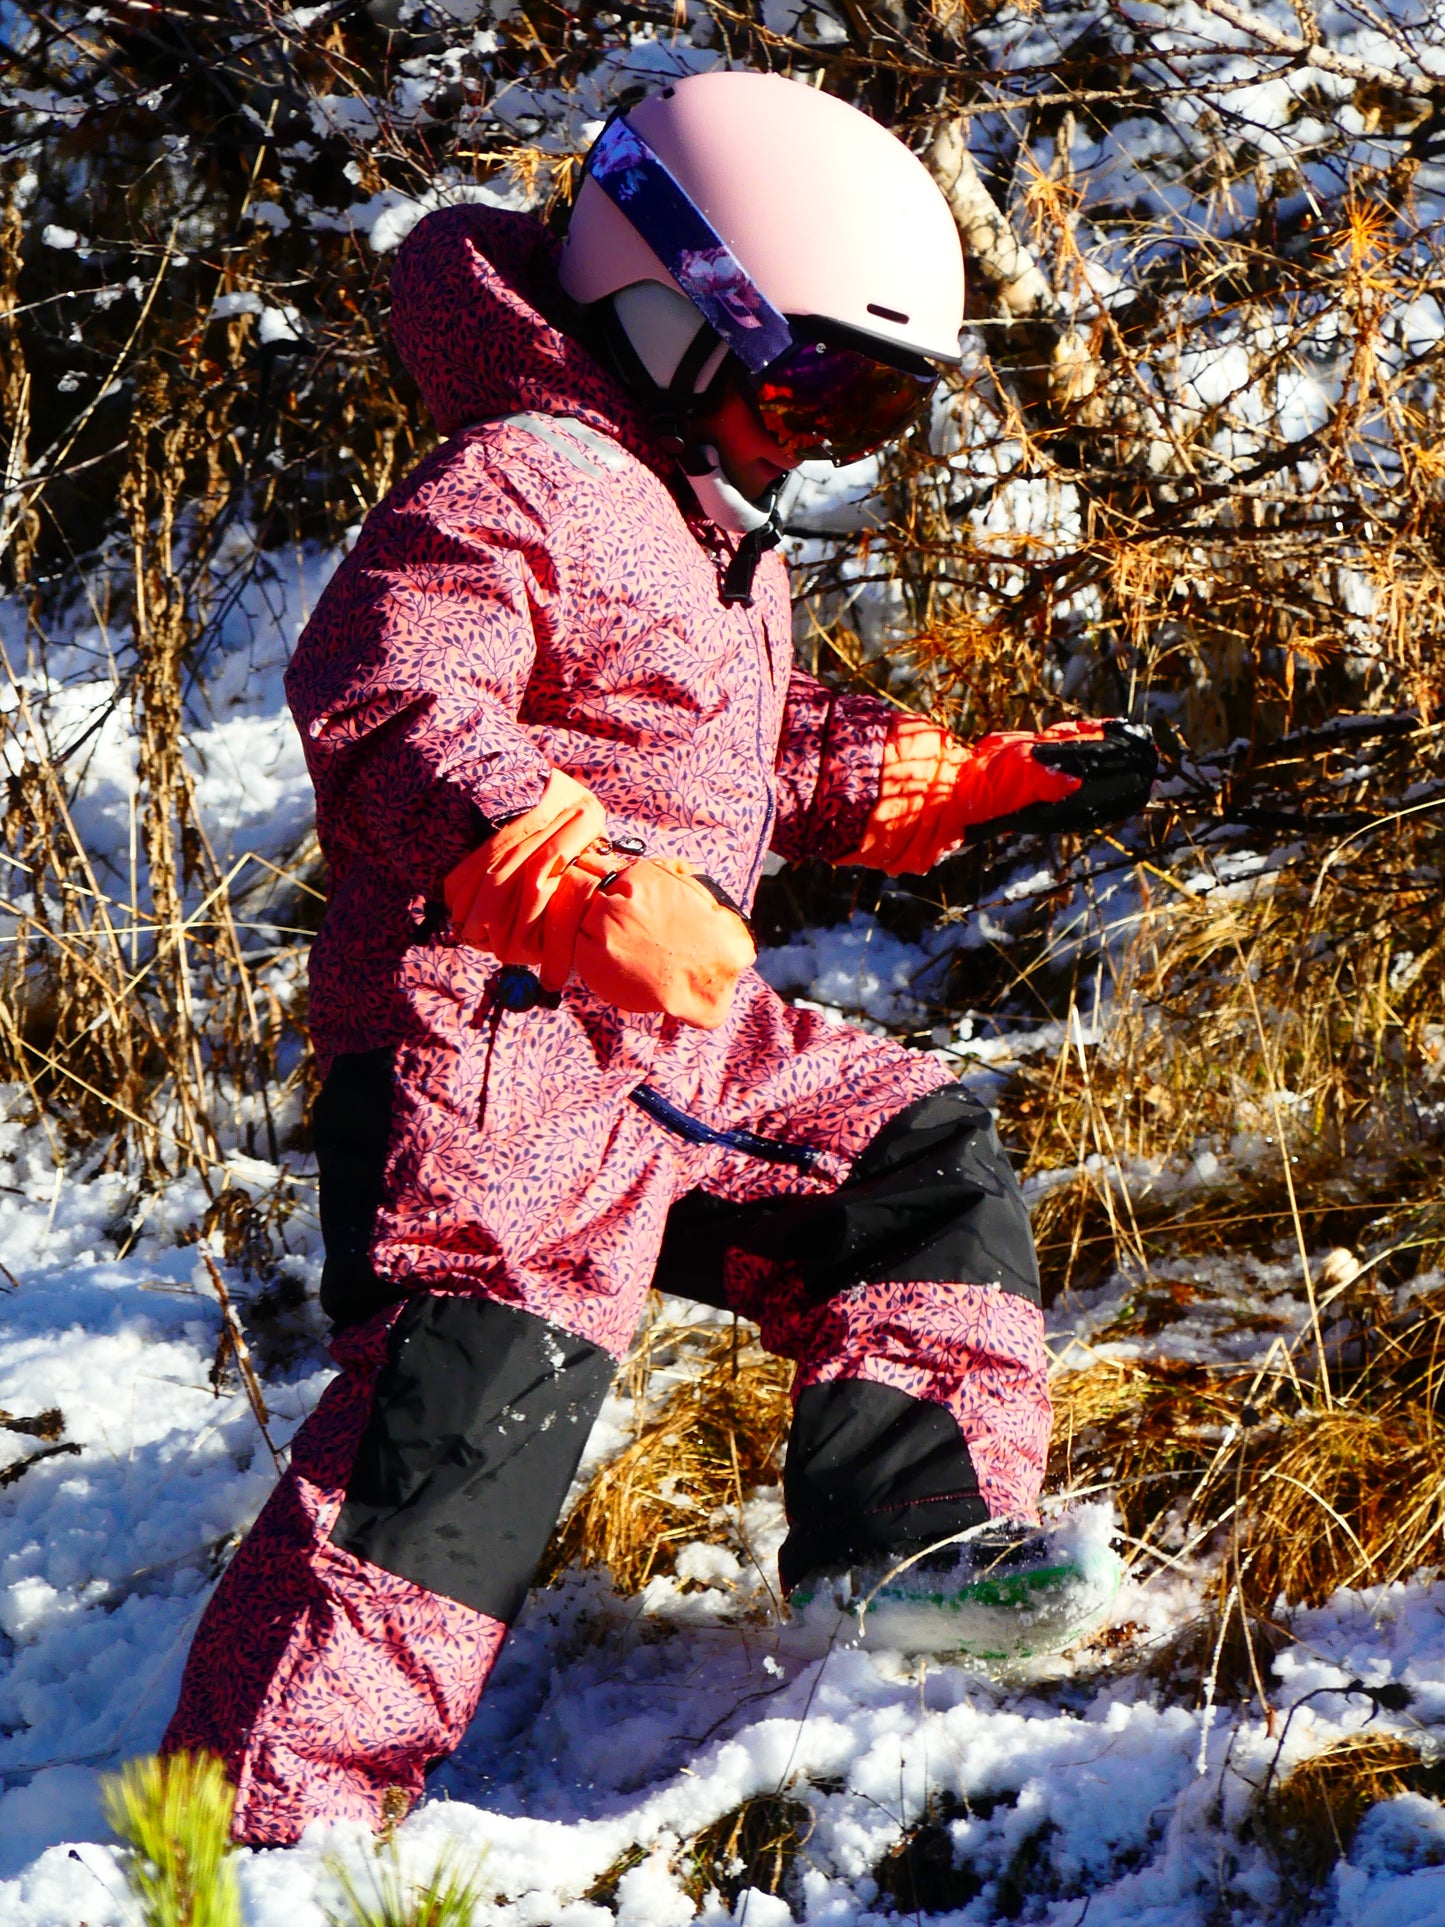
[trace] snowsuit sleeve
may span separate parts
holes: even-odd
[[[790,861],[810,856],[836,862],[857,848],[879,793],[884,743],[896,710],[875,697],[834,691],[804,672],[794,669],[789,686],[776,766],[778,807],[771,848]]]
[[[432,486],[376,511],[318,606],[287,676],[287,693],[303,740],[327,846],[391,872],[418,897],[440,899],[443,876],[501,820],[534,806],[546,783],[549,761],[517,720],[538,645],[538,627],[559,619],[555,569],[528,517],[504,512],[492,519],[449,514],[445,473]]]

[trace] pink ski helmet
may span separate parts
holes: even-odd
[[[724,70],[683,79],[608,123],[590,153],[559,267],[563,289],[585,306],[650,283],[685,297],[704,323],[683,362],[689,379],[725,347],[741,366],[764,426],[786,447],[848,461],[893,439],[919,411],[944,365],[958,363],[964,289],[962,247],[950,208],[923,164],[887,130],[838,98],[779,76]]]

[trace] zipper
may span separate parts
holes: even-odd
[[[719,1130],[686,1113],[649,1085],[642,1084],[630,1092],[631,1100],[662,1128],[690,1143],[717,1146],[773,1163],[788,1165],[803,1171],[813,1171],[823,1154],[815,1148],[770,1138],[745,1130]]]
[[[759,615],[750,625],[767,673],[766,683],[759,677],[755,723],[755,744],[768,794],[768,803],[760,838],[751,867],[745,897],[750,902],[757,888],[767,854],[777,810],[777,802],[774,784],[778,742],[774,736],[769,758],[767,736],[764,726],[770,696],[776,693],[777,675],[766,621]]]

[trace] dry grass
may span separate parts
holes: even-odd
[[[745,1889],[781,1895],[796,1860],[811,1834],[814,1822],[812,1808],[787,1792],[753,1794],[683,1843],[673,1863],[683,1889],[698,1907],[711,1891],[719,1894],[729,1909],[735,1908]],[[635,1844],[625,1850],[585,1891],[583,1900],[616,1909],[620,1880],[648,1857],[648,1848]]]
[[[1250,1585],[1261,1603],[1281,1597],[1293,1603],[1319,1604],[1340,1585],[1378,1584],[1408,1575],[1440,1558],[1445,1517],[1445,1443],[1433,1408],[1413,1402],[1391,1400],[1384,1412],[1346,1408],[1312,1414],[1280,1428],[1279,1440],[1266,1439],[1252,1463],[1241,1466],[1239,1481],[1251,1491],[1246,1529]]]
[[[1114,1493],[1138,1559],[1214,1558],[1222,1599],[1234,1589],[1248,1613],[1266,1620],[1279,1602],[1319,1604],[1340,1586],[1386,1583],[1440,1561],[1445,1529],[1445,1439],[1439,1411],[1445,1340],[1445,1292],[1436,1291],[1395,1319],[1359,1292],[1346,1338],[1328,1347],[1330,1398],[1311,1374],[1307,1343],[1300,1359],[1280,1340],[1262,1368],[1243,1369],[1160,1361],[1144,1366],[1101,1365],[1062,1376],[1055,1384],[1054,1480],[1064,1488],[1106,1484]]]
[[[1092,1283],[1121,1263],[1142,1278],[1164,1252],[1276,1249],[1283,1239],[1301,1260],[1322,1241],[1360,1245],[1376,1220],[1410,1263],[1392,1266],[1392,1283],[1429,1264],[1440,1246],[1438,1093],[1445,1050],[1445,898],[1433,882],[1445,861],[1445,740],[1436,729],[1339,749],[1311,750],[1300,784],[1309,792],[1350,777],[1348,796],[1370,833],[1349,830],[1297,847],[1267,873],[1231,877],[1222,845],[1203,846],[1189,824],[1138,869],[1132,890],[1110,903],[1097,900],[1089,878],[1014,955],[1013,995],[1036,998],[1064,1022],[1052,1055],[1020,1067],[1005,1120],[1027,1170],[1072,1172],[1035,1210],[1035,1229],[1049,1292]],[[1400,798],[1413,783],[1438,799],[1432,813],[1397,819]],[[1181,1191],[1178,1180],[1204,1151],[1218,1159],[1216,1176]],[[1281,766],[1264,757],[1261,781],[1278,782]],[[1102,1006],[1108,1020],[1096,1040],[1091,1017]]]
[[[1274,1100],[1288,1092],[1286,1122],[1296,1149],[1319,1138],[1338,1153],[1363,1148],[1362,1130],[1383,1139],[1427,1069],[1427,1026],[1445,1016],[1437,959],[1445,939],[1445,912],[1438,891],[1385,890],[1387,864],[1414,876],[1430,869],[1441,851],[1438,831],[1426,829],[1327,862],[1328,848],[1255,882],[1218,886],[1209,861],[1185,854],[1173,870],[1152,866],[1140,880],[1140,904],[1124,914],[1105,968],[1117,1015],[1084,1072],[1076,1036],[1061,1047],[1043,1085],[1030,1152],[1035,1165],[1054,1169],[1092,1151],[1107,1157],[1177,1157],[1203,1136],[1271,1138],[1279,1129]],[[1435,772],[1445,794],[1445,766]]]
[[[1338,1859],[1347,1854],[1362,1817],[1374,1804],[1408,1790],[1439,1799],[1445,1792],[1445,1768],[1424,1762],[1418,1748],[1394,1736],[1360,1733],[1339,1742],[1303,1761],[1284,1779],[1273,1783],[1256,1805],[1251,1828],[1266,1847],[1284,1879],[1286,1907],[1296,1914],[1326,1883]]]
[[[692,1540],[736,1537],[744,1498],[753,1487],[777,1483],[790,1412],[791,1366],[762,1352],[753,1340],[735,1332],[689,1339],[685,1331],[652,1328],[635,1374],[645,1385],[648,1360],[684,1340],[689,1375],[650,1417],[640,1397],[637,1435],[618,1455],[600,1467],[555,1536],[541,1567],[543,1583],[571,1566],[604,1565],[622,1592],[638,1592],[654,1574],[671,1572],[677,1549]]]
[[[1010,1794],[1003,1799],[969,1802],[950,1795],[935,1796],[924,1814],[872,1870],[881,1896],[888,1897],[899,1916],[957,1912],[966,1906],[982,1892],[983,1880],[971,1865],[956,1866],[950,1822],[965,1815],[986,1814],[1001,1805],[1013,1805],[1016,1796]]]
[[[754,1794],[687,1841],[682,1854],[684,1890],[700,1905],[710,1890],[719,1892],[728,1908],[735,1908],[745,1888],[775,1895],[783,1894],[789,1873],[811,1834],[815,1818],[809,1805],[786,1793]]]

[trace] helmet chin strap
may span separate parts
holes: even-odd
[[[679,332],[674,306],[691,306],[674,293],[650,284],[597,304],[599,345],[624,383],[642,403],[661,442],[672,451],[706,519],[738,542],[719,589],[724,604],[751,606],[754,577],[763,554],[780,541],[786,503],[793,499],[792,477],[781,477],[753,501],[726,478],[716,446],[693,440],[689,431],[721,379],[730,352],[711,327],[696,328],[667,380],[665,365]]]
[[[719,529],[739,539],[720,588],[724,604],[751,606],[754,575],[763,554],[781,540],[786,517],[802,483],[796,474],[782,475],[753,502],[725,478],[716,449],[712,445],[686,444],[679,454],[679,464],[705,515]]]
[[[773,483],[757,501],[750,500],[727,479],[722,469],[716,448],[710,445],[691,445],[680,459],[684,474],[705,515],[715,526],[729,534],[745,536],[768,527],[774,520],[780,483]]]
[[[731,350],[690,299],[657,283],[644,282],[622,290],[597,306],[601,341],[616,371],[647,412],[660,439],[672,450],[705,517],[721,531],[739,538],[756,537],[749,550],[758,553],[778,540],[782,523],[778,508],[781,480],[753,501],[726,478],[716,446],[693,439],[696,423],[718,391]]]

